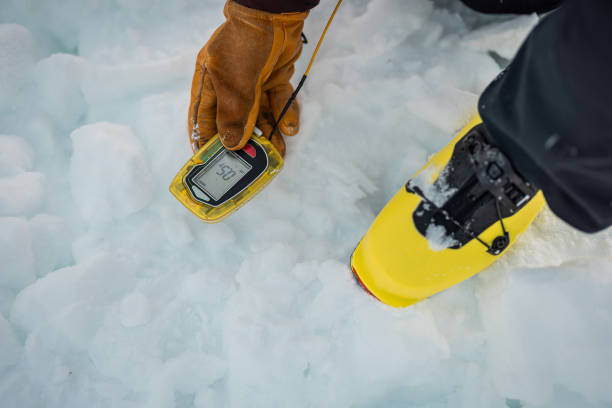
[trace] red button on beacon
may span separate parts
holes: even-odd
[[[256,150],[255,149],[251,144],[247,144],[243,149],[247,154],[253,158],[255,158],[256,154]]]

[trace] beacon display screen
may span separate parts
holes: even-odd
[[[211,196],[214,200],[218,200],[240,180],[252,169],[252,166],[246,162],[236,154],[230,151],[225,150],[208,166],[194,178],[193,182]]]

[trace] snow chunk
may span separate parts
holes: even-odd
[[[2,261],[2,273],[0,273],[0,287],[15,289],[21,289],[30,283],[35,280],[34,267],[34,254],[32,250],[32,241],[30,229],[27,221],[23,218],[3,217],[0,220],[0,258]]]
[[[0,215],[16,216],[21,215],[29,215],[35,212],[41,206],[44,191],[45,177],[43,174],[36,172],[24,172],[11,177],[0,178]]]
[[[432,165],[420,171],[409,183],[410,187],[415,188],[419,188],[424,196],[430,201],[438,207],[442,207],[457,190],[455,187],[451,187],[447,184],[446,179],[449,169],[449,167],[445,167],[441,172],[438,167]]]
[[[34,60],[34,42],[31,33],[24,26],[13,24],[0,24],[0,59],[2,62],[0,65],[0,96],[0,111],[12,107],[13,99],[25,84],[29,71]]]
[[[10,367],[18,362],[22,350],[8,321],[1,315],[0,316],[0,375],[4,372],[6,368]]]
[[[438,83],[433,83],[430,77],[428,82],[417,76],[413,76],[402,83],[404,96],[402,103],[407,111],[449,134],[457,130],[457,124],[468,120],[474,113],[474,109],[477,103],[478,98],[476,94],[449,86],[441,85]],[[474,88],[477,86],[473,85],[470,87]]]
[[[35,78],[39,93],[37,99],[40,109],[56,122],[63,128],[69,129],[74,128],[79,119],[83,116],[87,107],[80,86],[83,77],[83,73],[87,65],[83,59],[77,56],[62,54],[55,54],[39,62],[35,67]]]
[[[151,312],[148,298],[140,292],[136,291],[125,297],[122,301],[120,310],[121,322],[124,327],[134,327],[143,325],[149,322],[151,318]]]
[[[10,309],[15,299],[15,294],[14,296],[13,290],[6,288],[0,287],[0,314],[5,315],[3,316],[8,316],[10,312]]]
[[[434,122],[441,121],[444,125],[439,127],[450,133],[456,130],[457,123],[472,117],[479,95],[499,73],[499,66],[491,56],[478,51],[468,50],[462,47],[447,50],[435,59],[435,63],[424,71],[423,79],[428,88],[425,88],[415,80],[411,79],[418,92],[423,92],[424,96],[420,101],[429,107],[427,111]],[[415,104],[416,112],[424,109]],[[471,108],[470,112],[464,111]],[[461,116],[462,112],[467,116]],[[450,117],[447,112],[451,113]]]
[[[84,126],[71,133],[74,151],[71,159],[70,180],[73,197],[83,218],[93,224],[102,224],[115,219],[121,219],[140,210],[149,204],[152,197],[153,185],[152,175],[146,160],[143,145],[128,127],[110,123],[98,123]]]
[[[51,119],[46,116],[41,116],[37,117],[33,117],[27,122],[23,128],[23,136],[32,143],[31,144],[38,167],[43,168],[49,163],[48,159],[54,157],[58,150],[65,151],[70,151],[70,140],[62,132],[62,137],[54,140],[54,125]]]
[[[493,51],[507,59],[512,59],[520,47],[523,41],[528,35],[532,28],[538,23],[539,19],[536,13],[528,16],[523,16],[501,23],[490,24],[470,33],[464,37],[462,43],[469,48],[480,51]]]
[[[583,395],[593,404],[612,401],[610,389],[610,367],[612,363],[612,351],[610,347],[612,310],[612,279],[609,272],[612,266],[610,261],[583,260],[566,264],[560,267],[535,269],[525,268],[517,270],[510,274],[503,291],[483,291],[480,307],[487,334],[488,361],[491,374],[496,387],[501,395],[520,397],[524,401],[537,406],[559,406],[552,400],[561,387]],[[582,403],[574,406],[586,406],[591,404]]]
[[[449,167],[444,167],[441,172],[438,167],[433,164],[419,172],[415,178],[409,181],[410,188],[418,188],[424,196],[436,206],[441,207],[457,192],[457,188],[448,186],[447,179],[450,169]],[[430,249],[436,252],[457,245],[457,241],[447,234],[446,228],[440,225],[430,224],[426,231],[426,236]],[[425,201],[424,208],[430,210],[431,204]]]
[[[207,387],[224,377],[227,371],[226,364],[217,357],[203,353],[189,352],[185,352],[179,356],[171,359],[164,363],[160,370],[156,371],[153,382],[153,391],[150,395],[150,404],[146,405],[153,407],[166,407],[175,406],[174,401],[176,394],[197,394],[201,392],[207,394]]]
[[[43,276],[56,269],[69,265],[72,260],[72,254],[71,243],[73,234],[65,219],[60,217],[43,214],[39,214],[30,220],[30,226],[32,238],[32,248],[36,256],[35,262],[37,274]]]
[[[81,88],[86,102],[90,104],[111,103],[115,100],[119,100],[136,95],[151,92],[151,90],[162,89],[164,85],[187,77],[191,74],[193,61],[192,53],[169,58],[137,64],[107,65],[89,65],[86,73],[83,77]],[[102,82],[105,86],[99,86]]]
[[[457,241],[447,234],[445,226],[430,224],[426,231],[426,238],[428,242],[429,246],[431,250],[437,252],[454,246],[458,244]]]
[[[40,328],[55,328],[76,347],[85,347],[101,325],[104,314],[104,305],[118,300],[133,287],[133,266],[117,255],[104,254],[93,257],[87,261],[72,267],[64,268],[50,273],[26,288],[18,294],[11,312],[11,322],[27,331],[32,332]]]
[[[400,2],[392,0],[381,0],[374,2],[368,2],[367,7],[367,12],[350,20],[350,24],[336,26],[337,33],[331,33],[332,36],[338,36],[342,42],[360,45],[359,52],[361,56],[372,56],[380,54],[397,46],[409,36],[424,25],[433,8],[430,2]],[[381,24],[384,20],[384,29],[381,29]]]
[[[24,139],[20,137],[7,135],[0,135],[0,176],[12,176],[27,171],[32,170],[34,159],[34,153],[30,144]]]
[[[160,218],[168,243],[176,246],[181,247],[190,243],[194,240],[194,236],[189,226],[187,219],[188,214],[181,208],[177,207],[165,208],[160,211]]]
[[[427,381],[449,355],[448,344],[438,331],[432,318],[424,309],[415,308],[399,311],[382,305],[359,288],[346,264],[337,261],[296,263],[295,255],[287,246],[277,245],[245,261],[238,276],[239,290],[231,299],[226,314],[224,344],[232,370],[228,390],[235,405],[274,406],[316,406],[322,395],[333,406],[352,406],[366,400],[372,401],[397,389],[414,386]],[[275,384],[275,389],[302,390],[299,394],[270,392],[269,383]],[[417,370],[420,376],[409,375]],[[373,377],[366,373],[377,373]]]

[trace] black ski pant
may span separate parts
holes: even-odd
[[[595,232],[612,225],[612,0],[566,0],[560,7],[544,17],[531,33],[507,69],[494,80],[480,97],[479,110],[485,125],[494,143],[506,153],[522,175],[536,184],[543,192],[547,202],[554,213],[574,227],[585,232]],[[463,0],[466,4],[482,2],[473,0]]]

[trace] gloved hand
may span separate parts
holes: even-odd
[[[251,137],[255,124],[268,136],[275,122],[294,89],[289,81],[294,71],[294,63],[300,55],[302,47],[301,34],[304,22],[309,12],[275,14],[248,8],[230,0],[226,3],[224,11],[227,21],[217,29],[198,55],[192,84],[188,123],[191,141],[194,152],[218,132],[225,147],[231,150],[240,150]],[[279,130],[286,135],[295,135],[299,129],[299,106],[294,102],[279,124]],[[271,141],[283,156],[285,151],[285,143],[277,130]]]

